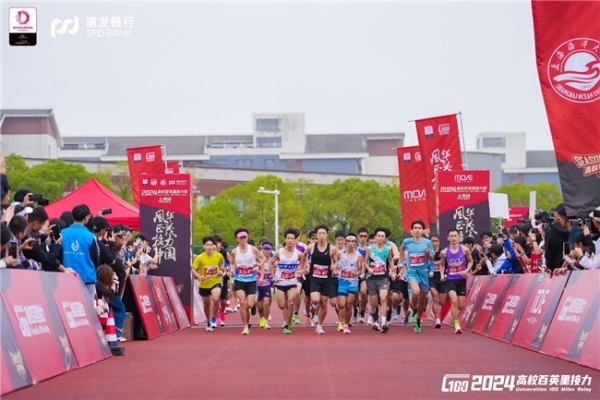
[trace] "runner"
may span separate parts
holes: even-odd
[[[304,314],[306,318],[306,324],[314,327],[318,321],[318,310],[312,310],[312,305],[310,295],[310,291],[311,273],[305,274],[304,273],[305,270],[310,270],[310,261],[313,253],[309,253],[306,260],[306,264],[301,266],[301,272],[304,272],[299,280],[301,283],[301,291],[304,292],[305,299],[304,300],[305,307]],[[309,245],[316,243],[317,239],[316,232],[312,230],[308,232],[309,241]]]
[[[257,307],[259,315],[259,327],[267,330],[271,328],[268,322],[271,314],[270,311],[272,296],[271,287],[272,289],[272,276],[270,272],[270,261],[272,257],[272,244],[263,238],[261,241],[261,252],[267,261],[264,265],[264,275],[263,280],[258,282],[257,288],[258,292],[258,299]]]
[[[229,298],[231,297],[229,288],[230,284],[230,280],[228,275],[224,274],[222,281],[222,289],[221,291],[220,302],[217,320],[217,325],[221,327],[225,325],[226,316],[227,312],[234,312],[231,308],[227,311],[227,303]],[[228,269],[230,264],[230,256],[226,249],[227,247],[227,243],[223,243],[222,239],[219,235],[215,235],[214,238],[217,243],[217,251],[223,256],[225,269]]]
[[[203,240],[204,251],[194,261],[192,267],[192,275],[199,280],[199,293],[203,301],[204,310],[207,320],[206,331],[210,332],[217,327],[216,318],[221,293],[222,281],[222,275],[225,273],[223,256],[216,251],[216,240],[210,236],[205,236]]]
[[[467,247],[459,243],[459,232],[455,229],[451,229],[448,233],[449,246],[440,252],[440,266],[441,282],[446,281],[446,286],[451,302],[451,312],[456,334],[462,333],[458,317],[459,311],[464,308],[466,292],[467,271],[472,267],[473,261],[471,253]],[[447,274],[445,268],[447,264]]]
[[[418,220],[411,223],[412,234],[412,238],[405,239],[402,244],[402,252],[401,259],[404,265],[407,269],[407,280],[409,287],[410,305],[412,309],[411,322],[413,323],[415,333],[421,333],[421,316],[426,307],[427,299],[427,293],[429,289],[429,278],[433,276],[433,264],[434,256],[433,246],[430,240],[423,237],[423,232],[425,228],[424,222]]]
[[[303,283],[302,279],[298,279],[297,287],[298,291],[298,295],[295,298],[294,308],[294,312],[292,322],[293,326],[294,325],[300,324],[299,312],[301,305],[301,298],[300,293],[302,289],[302,285]],[[299,237],[297,237],[295,245],[296,249],[302,254],[306,248],[307,245],[299,241]],[[300,278],[304,278],[302,274],[300,274]],[[304,268],[300,268],[301,272]],[[299,230],[298,233],[299,236]]]
[[[441,279],[440,270],[441,261],[440,254],[440,241],[438,235],[431,235],[430,240],[432,244],[434,252],[434,272],[433,277],[429,278],[429,288],[432,298],[432,309],[435,319],[435,328],[437,329],[441,328],[441,324],[440,315],[441,307],[445,304],[447,296],[446,282]]]
[[[352,232],[345,237],[346,247],[345,251],[341,254],[337,269],[339,278],[338,281],[338,305],[340,309],[339,313],[343,321],[343,330],[344,334],[351,334],[349,327],[353,311],[355,307],[356,296],[359,290],[358,283],[359,276],[363,276],[364,264],[364,258],[356,250],[357,237]]]
[[[284,324],[282,328],[284,334],[291,334],[292,323],[295,300],[298,295],[298,277],[300,274],[299,268],[302,255],[296,248],[296,241],[300,234],[299,230],[292,228],[288,228],[285,233],[285,247],[276,251],[271,261],[270,266],[271,272],[277,292],[277,303],[283,314],[284,320]]]
[[[234,290],[240,303],[240,315],[244,328],[241,335],[248,335],[251,328],[249,310],[255,306],[256,300],[258,270],[260,274],[259,282],[264,281],[264,268],[265,258],[256,247],[248,244],[248,230],[245,228],[238,228],[234,234],[238,241],[238,246],[231,253],[232,262],[231,267],[234,272]]]
[[[386,245],[386,234],[384,228],[376,228],[374,231],[376,244],[372,245],[367,249],[365,257],[367,271],[370,275],[367,279],[368,291],[369,298],[374,320],[375,321],[372,326],[373,330],[380,331],[385,334],[389,329],[389,324],[387,320],[387,298],[390,285],[390,276],[395,279],[395,275],[390,269],[390,265],[392,257],[390,257],[390,247]],[[378,318],[374,314],[378,309],[381,320],[381,325]]]
[[[344,313],[340,311],[337,303],[338,299],[339,274],[337,269],[333,271],[331,280],[332,280],[330,297],[330,304],[334,309],[338,317],[337,326],[337,331],[341,333],[344,329]],[[337,231],[335,235],[336,245],[335,249],[340,257],[345,252],[346,248],[346,234],[341,231]],[[356,244],[356,240],[354,243]]]
[[[335,267],[335,263],[337,259],[337,250],[327,242],[328,227],[324,225],[320,225],[315,229],[317,236],[317,242],[308,246],[302,256],[301,265],[306,265],[306,261],[308,254],[312,254],[309,268],[304,272],[311,275],[311,299],[313,310],[318,310],[319,320],[316,329],[316,334],[325,334],[322,326],[327,314],[327,303],[332,292],[331,286],[332,282],[332,271]]]
[[[359,288],[360,292],[359,299],[359,307],[355,308],[359,311],[359,316],[357,320],[358,323],[365,323],[365,312],[368,301],[367,294],[367,282],[364,276],[359,276]],[[358,242],[356,250],[360,255],[364,258],[368,245],[367,242],[369,234],[367,229],[363,227],[358,229]]]
[[[395,243],[391,239],[391,231],[387,228],[383,228],[386,236],[386,246],[389,246],[392,257],[390,264],[391,271],[393,271],[396,279],[390,280],[390,290],[388,291],[387,304],[387,313],[386,315],[388,323],[394,316],[394,319],[398,319],[396,309],[400,302],[400,295],[399,295],[401,287],[399,283],[399,269],[397,265],[399,258],[399,251]]]

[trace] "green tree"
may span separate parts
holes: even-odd
[[[237,205],[230,201],[219,195],[205,206],[194,212],[193,223],[193,240],[194,244],[201,244],[204,236],[219,234],[226,242],[235,243],[233,231],[242,225],[242,220]]]
[[[519,183],[508,185],[503,185],[495,190],[496,193],[504,193],[508,195],[509,205],[512,206],[525,206],[529,205],[530,192],[536,191],[536,208],[549,211],[558,204],[563,202],[563,195],[555,184],[542,181],[535,185],[527,185]]]
[[[127,161],[118,161],[115,166],[111,167],[111,171],[113,186],[113,191],[121,198],[125,200],[130,203],[133,203],[133,198],[129,173],[129,169]]]

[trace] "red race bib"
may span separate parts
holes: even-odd
[[[284,280],[291,280],[296,278],[296,271],[292,271],[286,270],[285,271],[281,271],[281,279]]]
[[[254,272],[254,266],[250,265],[251,266],[245,265],[238,265],[237,268],[238,275],[241,276],[247,277],[248,276],[252,276]]]
[[[384,264],[371,264],[371,267],[373,271],[373,275],[385,275],[386,265]]]
[[[355,278],[353,271],[349,270],[341,270],[341,278],[347,279],[351,279]]]
[[[216,276],[217,274],[217,267],[205,267],[204,273],[205,271],[205,277],[209,277]]]
[[[409,258],[411,267],[416,267],[425,265],[425,254],[423,253],[419,253],[415,254],[411,254]]]
[[[328,273],[329,267],[320,265],[314,264],[313,273],[313,277],[320,278],[326,278],[328,277]]]
[[[439,272],[440,270],[440,262],[439,260],[434,262],[434,271]]]

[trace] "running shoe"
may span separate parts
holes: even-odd
[[[291,329],[286,325],[285,327],[284,325],[283,332],[285,334],[291,334]]]
[[[242,335],[249,335],[250,331],[249,327],[245,327],[243,331],[242,330]]]
[[[213,330],[212,326],[211,326],[210,322],[207,322],[206,329],[207,332],[212,332]]]
[[[414,324],[414,332],[417,333],[421,333],[421,322],[418,318],[417,320]]]
[[[355,315],[355,317],[354,315],[351,321],[353,322],[351,323],[357,324],[359,320],[358,318],[359,317]]]
[[[120,342],[124,342],[128,340],[124,337],[122,336],[118,336],[120,337],[117,337],[117,341]]]
[[[211,318],[210,322],[211,328],[216,328],[217,326],[216,322],[216,318],[212,317],[214,318]]]
[[[222,321],[218,316],[216,319],[216,326],[222,326],[221,324],[225,325],[224,324],[223,322],[222,324]]]
[[[260,317],[259,320],[259,326],[260,328],[264,328],[265,324],[265,321],[263,317]]]
[[[372,329],[376,331],[381,331],[381,327],[379,323],[377,322],[376,322],[372,324]]]
[[[292,323],[293,325],[297,325],[300,324],[300,318],[298,314],[294,314],[293,316]]]
[[[358,323],[364,324],[365,322],[365,320],[363,316],[361,316],[360,318],[359,316]]]
[[[325,333],[323,329],[320,325],[317,325],[316,329],[316,333],[321,335]]]
[[[308,326],[312,326],[312,320],[311,318],[307,316],[306,319],[306,325]]]
[[[389,331],[390,327],[389,328],[389,323],[386,322],[386,323],[382,325],[381,330],[381,332],[385,334],[386,333]]]
[[[398,320],[398,314],[395,308],[394,310],[393,308],[392,313],[392,317],[394,320]]]
[[[416,324],[416,323],[418,319],[417,314],[419,314],[414,312],[412,313],[411,314],[410,319],[410,323],[415,324]]]
[[[405,326],[408,325],[410,313],[410,311],[408,311],[404,314],[403,319],[403,323]]]
[[[271,327],[267,321],[265,321],[264,325],[264,329],[266,330],[270,330],[271,328]]]
[[[229,305],[227,308],[226,306],[225,312],[228,313],[233,313],[234,311]]]
[[[226,314],[222,309],[219,313],[219,319],[224,322],[226,319]]]
[[[367,324],[370,326],[372,326],[374,323],[373,317],[369,314],[367,321]]]
[[[462,329],[461,331],[460,325],[459,327],[455,327],[455,334],[462,334]]]
[[[342,322],[338,322],[337,329],[338,332],[342,332],[344,329],[344,324]]]
[[[436,319],[435,326],[436,329],[440,329],[441,327],[441,321],[438,319]]]
[[[345,325],[343,329],[343,333],[346,334],[350,334],[351,332],[348,325]]]
[[[315,326],[318,325],[319,321],[319,317],[318,314],[315,314],[312,319],[312,322]]]

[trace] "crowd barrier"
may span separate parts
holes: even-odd
[[[54,273],[38,271],[3,269],[0,273],[0,317],[2,350],[0,363],[0,394],[5,394],[36,383],[74,369],[85,366],[110,357],[111,353],[94,307],[80,278],[71,274]]]
[[[600,344],[598,340],[600,336],[600,270],[589,271],[571,271],[564,275],[554,276],[547,274],[527,274],[484,276],[476,276],[471,278],[464,309],[458,314],[462,329],[500,341],[600,370]],[[444,324],[452,326],[452,318],[449,312],[445,317]]]

